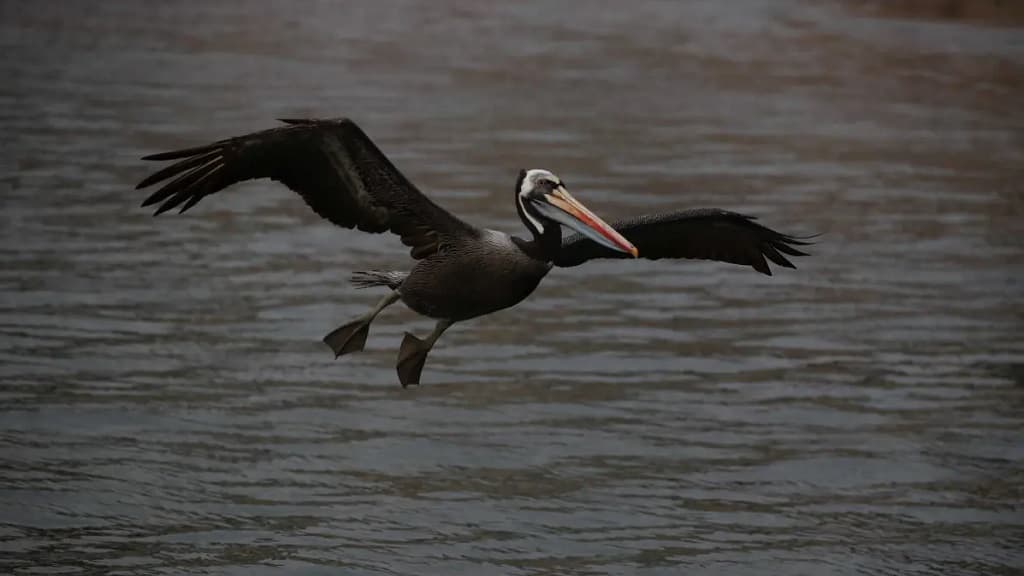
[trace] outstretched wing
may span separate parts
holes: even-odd
[[[215,142],[209,145],[146,156],[144,160],[177,160],[137,184],[139,189],[170,179],[143,202],[143,206],[159,204],[155,216],[180,205],[180,212],[186,211],[205,197],[238,182],[259,178],[270,178],[281,182],[299,194],[317,214],[339,226],[375,233],[390,231],[400,236],[404,244],[411,247],[412,258],[420,259],[434,253],[448,240],[461,236],[477,234],[477,230],[428,199],[398,170],[355,123],[347,119],[333,120],[281,120],[288,125]]]
[[[718,209],[696,209],[664,214],[646,215],[610,224],[637,247],[640,257],[655,260],[663,258],[681,258],[714,260],[749,266],[766,275],[772,275],[766,259],[780,266],[796,268],[785,256],[804,256],[808,254],[794,247],[807,245],[806,239],[785,235],[756,223],[753,217]],[[595,258],[631,258],[629,254],[611,250],[594,242],[579,234],[574,234],[565,238],[554,264],[563,267],[575,266]]]

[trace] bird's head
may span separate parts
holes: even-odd
[[[536,238],[541,237],[549,227],[567,226],[597,243],[614,250],[631,254],[636,257],[638,253],[637,248],[602,219],[597,216],[569,194],[560,178],[549,171],[541,169],[521,170],[516,187],[517,209],[522,220]]]

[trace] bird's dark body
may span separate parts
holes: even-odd
[[[631,257],[709,259],[750,266],[764,274],[771,274],[769,263],[794,268],[787,256],[805,256],[797,247],[808,243],[803,239],[778,233],[741,214],[717,209],[700,209],[642,216],[611,223],[603,221],[570,195],[556,175],[539,169],[521,171],[516,186],[516,210],[533,238],[524,239],[472,226],[427,198],[399,171],[355,123],[347,119],[325,120],[284,120],[285,125],[192,148],[150,155],[144,159],[175,161],[141,181],[138,189],[164,182],[142,205],[160,204],[156,214],[178,207],[182,213],[209,195],[248,179],[271,178],[295,190],[318,215],[341,227],[373,233],[391,232],[399,237],[416,263],[409,272],[362,272],[354,274],[353,283],[362,287],[386,286],[392,290],[369,313],[329,333],[324,340],[339,356],[363,349],[371,320],[384,308],[400,298],[411,310],[438,320],[434,332],[424,341],[407,333],[399,352],[397,371],[402,385],[417,383],[426,355],[442,332],[453,323],[511,307],[530,295],[553,266],[572,267],[593,259]],[[562,224],[578,232],[563,239]]]
[[[515,305],[530,295],[552,267],[551,263],[528,255],[509,235],[490,230],[481,230],[478,238],[470,242],[458,242],[417,263],[398,290],[404,304],[420,314],[433,318],[460,321],[488,314]]]

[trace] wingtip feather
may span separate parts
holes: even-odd
[[[173,206],[169,202],[163,204],[157,208],[154,212],[152,216],[155,217],[159,216],[164,213],[171,209]]]
[[[141,157],[142,160],[151,161],[160,161],[176,159],[193,155],[195,154],[191,151],[195,149],[186,149],[182,150],[170,151],[152,154]]]
[[[189,197],[186,203],[180,208],[178,213],[181,214],[188,210],[199,202],[203,196],[202,194],[196,194]]]
[[[783,237],[786,242],[790,244],[804,246],[816,244],[811,241],[824,235],[824,232],[800,236],[790,235],[784,235]]]
[[[750,265],[759,272],[768,276],[772,276],[772,272],[764,254],[760,252],[756,252],[750,255]]]

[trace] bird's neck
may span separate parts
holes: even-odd
[[[531,229],[534,232],[532,241],[521,242],[520,246],[528,255],[535,259],[547,262],[553,261],[557,256],[561,248],[562,237],[561,228],[558,224],[552,222],[545,224],[543,232],[539,234]]]

